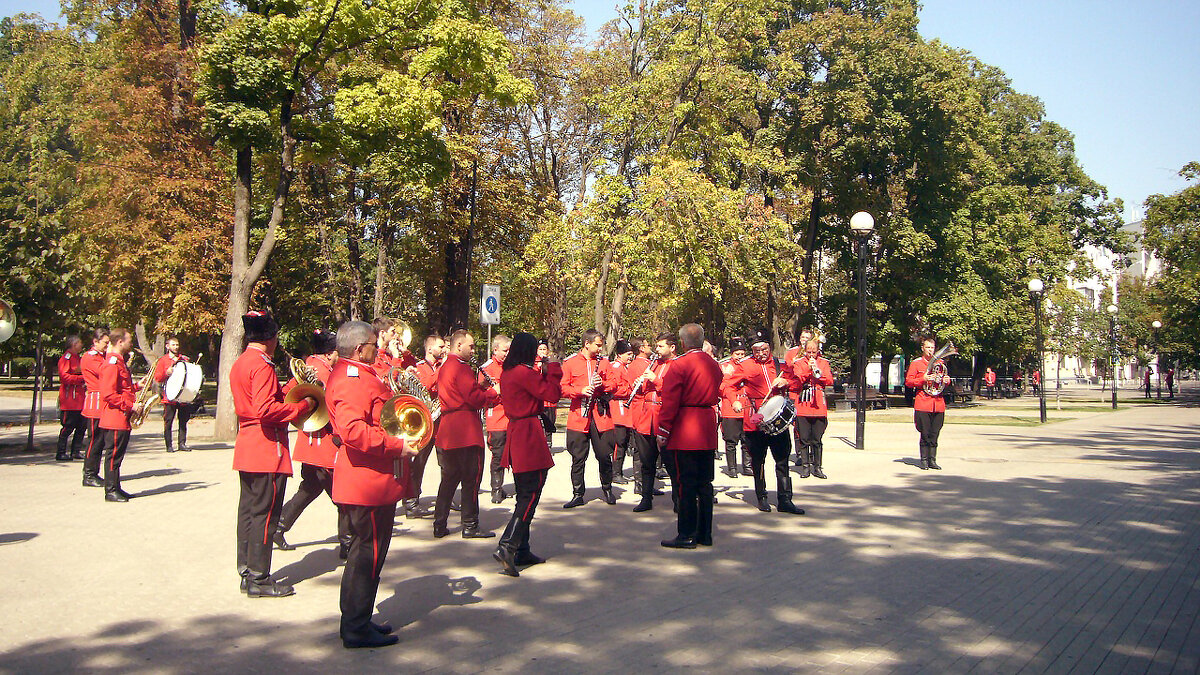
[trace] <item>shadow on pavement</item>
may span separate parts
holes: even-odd
[[[38,533],[22,532],[13,532],[0,534],[0,545],[22,543],[33,539],[38,536]]]

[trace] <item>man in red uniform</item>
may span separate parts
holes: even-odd
[[[398,330],[401,324],[396,319],[385,317],[378,317],[371,323],[378,333],[377,354],[373,367],[381,377],[385,377],[389,369],[394,366],[404,369],[417,365],[417,358],[407,349],[407,345],[401,343],[401,336]]]
[[[85,388],[84,406],[81,412],[86,421],[88,440],[83,466],[82,485],[88,487],[103,487],[103,482],[99,476],[101,460],[103,449],[98,426],[101,408],[99,386],[99,373],[105,359],[110,340],[108,329],[96,328],[92,336],[92,348],[81,356],[81,371],[84,378]]]
[[[989,400],[993,399],[996,383],[996,374],[990,366],[986,368],[984,376],[984,384],[986,388],[986,394]]]
[[[727,387],[728,381],[738,369],[739,365],[746,355],[744,338],[734,337],[730,344],[731,352],[729,357],[719,362],[723,372],[722,391],[719,410],[721,435],[725,444],[726,466],[722,472],[731,479],[739,476],[738,446],[741,445],[741,475],[753,475],[744,430],[744,414],[747,403],[742,387],[733,388]]]
[[[305,508],[324,491],[332,497],[334,460],[337,453],[332,426],[327,426],[310,434],[302,430],[297,430],[297,439],[294,446],[293,460],[301,462],[301,482],[292,498],[283,506],[273,541],[280,550],[292,550],[296,547],[287,542],[284,535],[293,525]],[[314,369],[321,384],[327,389],[330,373],[338,358],[336,334],[319,330],[314,332],[311,342],[314,353],[306,358],[305,364]],[[350,544],[350,527],[345,513],[338,509],[338,523],[339,557],[346,560]],[[285,387],[285,393],[298,383],[293,378]]]
[[[792,428],[793,433],[794,457],[793,461],[797,468],[798,477],[807,479],[811,474],[811,459],[805,455],[807,449],[800,439],[800,429],[794,418]],[[801,332],[799,342],[788,348],[782,360],[785,370],[792,372],[795,361],[802,356],[808,341],[812,339],[813,335],[812,330],[805,329]],[[794,406],[799,407],[799,394],[798,390],[792,390],[789,394]]]
[[[441,412],[441,420],[436,435],[436,442],[441,451],[439,456],[442,472],[434,513],[434,537],[439,538],[448,535],[447,520],[454,491],[461,485],[462,489],[461,524],[463,538],[481,538],[494,537],[494,533],[479,528],[479,491],[483,470],[484,440],[479,412],[488,404],[498,399],[498,392],[493,388],[484,388],[469,365],[475,346],[474,338],[464,330],[457,330],[451,336],[449,342],[449,354],[438,372],[437,390]]]
[[[390,625],[371,622],[381,572],[390,545],[397,502],[406,496],[409,485],[407,459],[417,454],[416,448],[406,448],[403,440],[388,435],[379,425],[383,407],[392,395],[390,388],[377,376],[372,367],[377,347],[372,325],[351,320],[339,327],[337,335],[337,359],[328,380],[326,396],[334,431],[342,440],[333,471],[333,500],[347,516],[353,535],[340,589],[340,636],[346,648],[366,648],[386,646],[399,642]]]
[[[671,477],[673,497],[678,511],[676,537],[661,541],[661,546],[673,548],[694,548],[698,545],[712,546],[713,484],[715,456],[717,446],[718,424],[714,407],[719,400],[722,377],[721,368],[711,356],[701,350],[704,340],[704,330],[699,324],[685,324],[679,331],[679,339],[686,352],[674,360],[659,384],[661,404],[656,432],[656,441],[663,450],[664,462]]]
[[[635,387],[645,391],[642,419],[637,424],[639,433],[643,428],[648,430],[645,443],[639,446],[642,489],[640,503],[634,507],[633,512],[644,512],[652,509],[653,496],[663,494],[655,488],[662,448],[659,444],[656,437],[661,407],[661,398],[659,389],[662,379],[670,369],[678,351],[678,337],[674,334],[666,332],[658,334],[654,344],[654,362],[637,377],[641,380],[640,386],[636,379],[631,384],[631,388]]]
[[[273,580],[270,576],[273,537],[278,525],[287,478],[292,472],[288,441],[288,424],[316,408],[317,402],[309,397],[291,404],[285,402],[272,356],[277,345],[278,326],[268,314],[252,311],[242,317],[247,347],[232,366],[229,377],[239,427],[234,450],[233,469],[239,472],[240,488],[237,523],[237,563],[242,588],[249,597],[283,597],[294,593],[294,587]]]
[[[929,373],[930,360],[935,351],[935,339],[930,336],[921,339],[922,356],[911,363],[906,374],[905,385],[917,389],[914,401],[914,423],[920,435],[919,447],[920,453],[919,468],[923,470],[941,468],[936,462],[938,439],[944,420],[946,405],[943,397],[930,395],[923,390],[926,383],[937,384],[937,376]],[[943,376],[943,380],[949,380],[948,376]]]
[[[542,414],[542,421],[547,447],[553,450],[553,435],[557,429],[557,412],[559,400],[545,400]],[[543,338],[539,340],[534,367],[541,372],[547,372],[546,368],[550,354],[547,340]],[[561,367],[558,367],[559,376],[561,379]],[[557,359],[553,363],[558,364]],[[560,392],[561,397],[561,385]]]
[[[631,445],[633,418],[629,404],[628,393],[614,397],[610,400],[610,410],[615,427],[613,433],[613,460],[612,483],[625,484],[629,481],[623,474],[623,464],[625,456],[634,454]],[[612,362],[614,380],[625,383],[629,382],[626,375],[638,349],[632,342],[623,339],[616,341]]]
[[[501,394],[494,403],[489,403],[485,416],[488,447],[490,451],[490,487],[492,503],[501,503],[508,495],[503,487],[505,471],[501,461],[505,445],[505,437],[508,422]],[[504,364],[512,339],[501,333],[492,338],[492,357],[480,367],[482,384],[484,373],[499,391],[499,384]]]
[[[654,442],[654,430],[652,429],[650,408],[647,398],[647,381],[654,378],[653,366],[657,363],[658,356],[654,353],[655,340],[648,338],[643,341],[635,340],[637,356],[625,367],[623,375],[624,387],[628,392],[623,400],[629,411],[630,430],[628,443],[633,460],[634,495],[643,495],[646,487],[643,468],[643,459],[649,456]],[[663,492],[655,490],[654,472],[652,470],[649,488],[652,495],[659,495]]]
[[[421,507],[419,503],[422,489],[423,474],[429,457],[434,452],[436,433],[440,420],[440,415],[433,420],[434,430],[433,438],[423,447],[419,449],[418,454],[412,461],[412,482],[408,496],[403,501],[406,518],[420,518],[430,516],[432,512]],[[431,400],[437,401],[437,375],[446,353],[446,342],[440,335],[432,334],[426,337],[424,358],[415,366],[410,369],[417,377],[430,395]]]
[[[834,380],[829,362],[820,355],[820,343],[816,340],[809,340],[805,346],[805,354],[793,361],[793,369],[800,388],[796,412],[795,428],[800,432],[797,441],[803,447],[802,456],[810,462],[811,475],[820,479],[828,478],[823,471],[823,435],[828,425],[828,416],[824,388],[832,385]]]
[[[65,351],[57,363],[59,382],[58,404],[61,428],[58,440],[56,461],[83,460],[82,449],[87,426],[82,415],[84,404],[84,387],[85,383],[81,368],[82,341],[78,336],[72,335],[65,340]],[[72,440],[68,454],[68,439]]]
[[[187,437],[187,424],[191,417],[194,408],[192,403],[176,403],[167,399],[165,393],[161,399],[163,409],[164,439],[167,452],[173,452],[171,427],[177,416],[179,422],[178,433],[179,451],[191,451],[186,443]],[[177,337],[169,337],[165,343],[166,353],[156,362],[153,379],[161,386],[167,381],[176,363],[189,361],[188,356],[180,354],[180,345]]]
[[[128,446],[131,431],[129,416],[133,409],[136,389],[126,365],[126,358],[132,349],[133,336],[123,329],[115,329],[110,332],[111,342],[107,357],[100,369],[99,382],[101,413],[99,421],[104,457],[104,476],[105,502],[127,502],[131,495],[120,488],[120,468]]]
[[[563,504],[563,508],[573,508],[584,504],[585,483],[584,473],[589,443],[598,463],[603,498],[609,504],[616,504],[616,498],[612,492],[612,433],[614,426],[605,394],[613,394],[616,386],[611,367],[601,355],[604,345],[604,338],[597,330],[591,329],[583,333],[580,350],[563,361],[562,394],[570,399],[565,447],[572,458],[570,475],[573,493],[572,499]]]
[[[786,429],[777,434],[769,435],[758,428],[760,417],[757,413],[767,399],[774,395],[788,395],[794,383],[794,373],[771,355],[771,345],[765,330],[759,330],[748,340],[751,344],[752,358],[743,360],[735,374],[726,380],[726,394],[742,385],[750,405],[744,425],[751,456],[757,505],[760,511],[769,512],[765,475],[765,461],[768,448],[774,460],[777,483],[777,507],[780,512],[800,515],[805,512],[793,504],[792,497],[792,482],[788,466],[791,444]]]

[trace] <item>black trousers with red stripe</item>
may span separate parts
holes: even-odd
[[[292,498],[285,503],[282,509],[278,525],[280,532],[289,531],[302,512],[324,492],[332,498],[333,478],[331,469],[305,463],[301,463],[301,481]],[[347,517],[338,506],[338,542],[345,542],[349,540],[350,530]]]
[[[434,527],[445,527],[448,517],[452,498],[456,489],[462,485],[461,522],[464,529],[476,527],[478,523],[479,507],[479,489],[481,482],[484,460],[484,450],[481,445],[441,451],[438,456],[442,474],[434,510]]]
[[[240,495],[237,517],[237,565],[239,574],[260,581],[266,580],[270,575],[272,552],[272,539],[280,518],[287,479],[287,474],[248,472],[240,473]]]
[[[68,439],[70,439],[70,450],[71,456],[78,456],[83,448],[86,431],[87,421],[78,410],[62,410],[60,414],[61,431],[58,438],[57,451],[57,457],[67,457]]]
[[[713,489],[715,450],[691,451],[663,450],[662,455],[666,469],[671,478],[672,495],[678,507],[677,530],[679,538],[694,538],[699,542],[712,542]]]
[[[102,445],[102,451],[104,459],[104,487],[106,493],[120,490],[120,472],[123,459],[126,453],[130,438],[131,430],[127,429],[121,430],[104,429],[100,429]]]
[[[101,435],[102,431],[99,427],[99,418],[86,418],[87,432],[87,446],[83,466],[83,478],[98,477],[104,449]]]
[[[548,473],[547,469],[534,471],[514,473],[514,480],[516,491],[516,502],[512,516],[499,542],[499,546],[518,554],[530,552],[529,540],[531,524],[541,497]]]
[[[371,636],[370,619],[374,608],[381,572],[390,544],[395,516],[396,504],[378,506],[338,505],[347,516],[352,534],[350,549],[344,568],[340,589],[340,603],[341,615],[340,634],[343,639],[362,639]]]

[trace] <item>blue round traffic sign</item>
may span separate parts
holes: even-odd
[[[485,303],[485,308],[488,313],[493,313],[497,312],[498,308],[498,299],[494,296],[487,296]]]

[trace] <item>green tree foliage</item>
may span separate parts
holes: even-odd
[[[1163,326],[1160,335],[1160,351],[1171,353],[1173,357],[1191,367],[1199,365],[1196,354],[1200,354],[1200,162],[1190,162],[1179,173],[1192,184],[1171,195],[1154,195],[1146,200],[1145,241],[1162,261],[1163,269],[1156,279],[1152,291],[1155,303],[1161,309]]]

